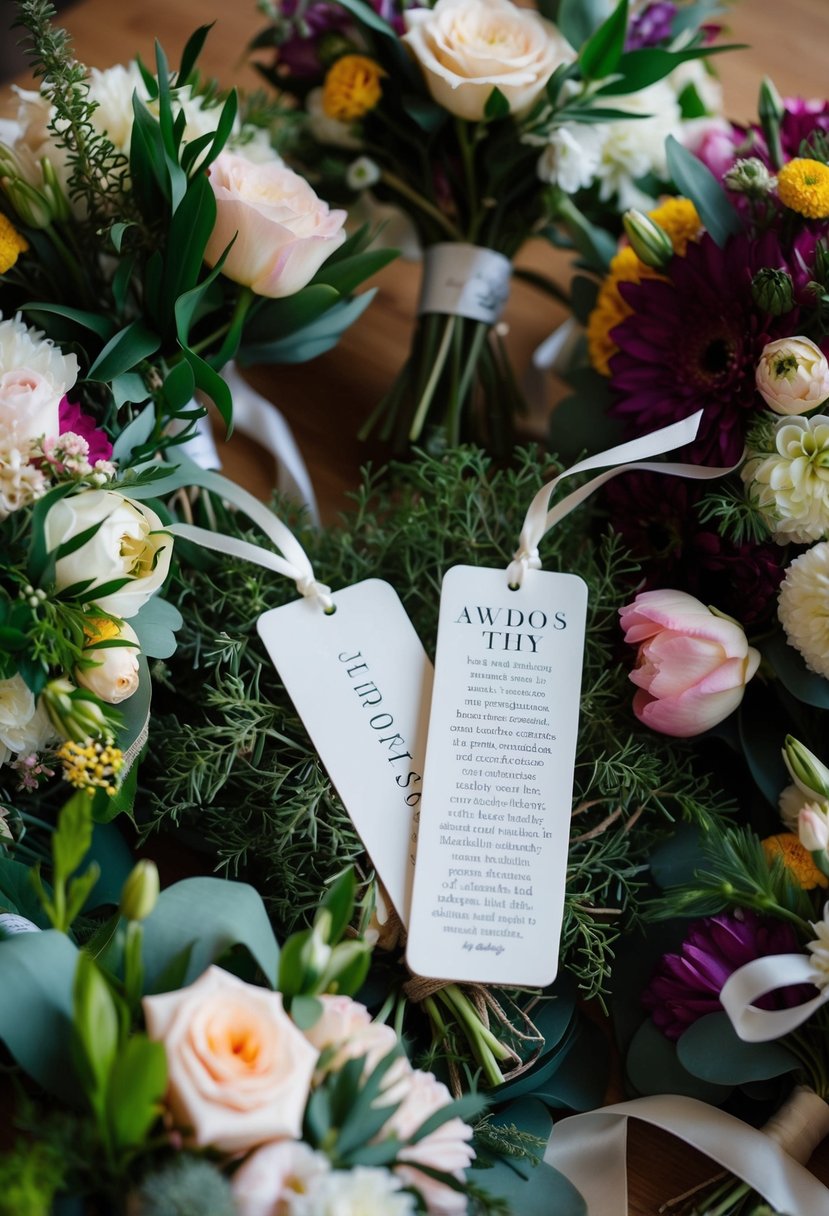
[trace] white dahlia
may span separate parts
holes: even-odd
[[[829,543],[821,542],[791,562],[780,589],[778,605],[778,615],[790,645],[799,650],[808,668],[829,679]]]
[[[824,538],[829,531],[829,417],[821,415],[808,418],[800,416],[782,419],[776,426],[774,437],[775,453],[749,460],[742,471],[742,476],[749,488],[749,494],[761,511],[777,543],[807,543]]]

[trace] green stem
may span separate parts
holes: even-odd
[[[462,234],[447,218],[438,208],[396,174],[388,170],[383,170],[381,174],[382,182],[411,202],[422,211],[433,219],[452,241],[462,242],[464,238]]]
[[[419,438],[427,416],[429,408],[447,359],[455,326],[458,320],[456,316],[449,316],[446,320],[443,336],[438,350],[433,368],[419,401],[415,415],[409,433],[410,442],[416,442]]]
[[[502,1083],[503,1076],[497,1061],[510,1058],[510,1053],[483,1024],[471,1004],[456,985],[448,985],[445,989],[441,989],[438,995],[445,1001],[458,1017],[465,1029],[474,1055],[483,1070],[489,1084],[494,1087]]]
[[[455,118],[455,127],[457,139],[460,150],[464,176],[466,200],[469,209],[467,229],[469,242],[474,244],[480,222],[480,212],[476,209],[475,204],[479,194],[475,180],[474,159],[474,151],[469,142],[467,124],[463,119]]]

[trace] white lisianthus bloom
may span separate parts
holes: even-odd
[[[49,718],[36,701],[31,691],[18,674],[8,679],[0,680],[0,765],[8,762],[13,754],[22,755],[41,750],[56,737]]]
[[[78,362],[73,354],[64,355],[56,345],[41,332],[30,328],[17,318],[0,320],[0,427],[18,442],[42,437],[57,438],[59,431],[59,407],[61,399],[74,384],[78,374]]]
[[[813,983],[823,991],[829,984],[829,902],[824,907],[822,920],[816,923],[812,923],[812,928],[816,934],[816,939],[807,943],[807,949],[812,956],[810,960],[813,972]]]
[[[596,178],[607,133],[607,125],[565,124],[555,129],[539,159],[537,171],[541,180],[558,186],[569,195],[589,187]]]
[[[829,543],[821,542],[794,560],[788,568],[779,592],[778,615],[790,645],[799,651],[808,668],[829,679]]]
[[[61,589],[92,580],[84,595],[104,611],[121,618],[131,619],[162,585],[169,569],[172,551],[172,539],[157,514],[144,504],[130,499],[115,491],[90,490],[58,500],[48,511],[44,524],[46,544],[50,552],[97,524],[95,534],[75,551],[58,559],[55,568],[56,585]],[[129,581],[120,589],[96,598],[95,589],[120,578]]]
[[[807,543],[824,538],[829,530],[829,417],[821,415],[809,418],[799,417],[781,419],[774,430],[775,454],[749,460],[740,473],[751,497],[762,513],[778,543]]]
[[[94,666],[78,667],[75,673],[76,682],[96,694],[100,699],[109,704],[118,704],[132,696],[139,686],[139,662],[140,645],[137,635],[130,625],[123,621],[120,627],[108,618],[101,618],[92,622],[96,631],[83,651],[84,658],[91,660]],[[101,646],[101,642],[108,642],[115,639],[130,645]]]
[[[674,92],[664,80],[631,95],[614,98],[614,107],[631,113],[648,117],[614,121],[606,125],[596,177],[599,184],[599,195],[603,203],[615,198],[621,210],[636,208],[646,210],[653,201],[634,183],[651,173],[658,178],[665,178],[667,174],[665,143],[669,135],[680,136],[682,122],[680,109]]]
[[[286,1209],[290,1216],[414,1216],[416,1209],[415,1200],[412,1195],[401,1190],[403,1183],[387,1170],[380,1168],[357,1167],[347,1171],[335,1171],[317,1178],[307,1193],[292,1196]]]

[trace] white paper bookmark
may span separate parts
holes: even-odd
[[[433,668],[398,596],[389,584],[373,578],[336,592],[317,581],[309,559],[291,531],[267,507],[233,482],[193,466],[190,479],[238,507],[260,526],[279,553],[233,537],[184,524],[171,525],[169,532],[213,550],[256,563],[294,581],[302,598],[264,613],[257,628],[284,684],[403,924],[408,920]]]
[[[701,417],[702,413],[577,463],[544,486],[530,503],[513,560],[506,571],[462,566],[450,570],[443,580],[435,675],[407,956],[412,971],[425,977],[511,986],[547,986],[556,976],[562,923],[587,600],[586,585],[574,575],[541,572],[538,546],[545,533],[609,479],[631,468],[699,478],[720,477],[729,469],[649,462],[645,459],[694,441]],[[605,467],[605,471],[550,508],[550,498],[564,477]]]
[[[415,895],[408,948],[409,966],[418,974],[439,978],[544,987],[555,979],[566,867],[587,599],[587,587],[578,576],[530,570],[519,588],[510,590],[504,571],[463,566],[450,569],[443,582],[425,784],[427,813],[418,849]]]

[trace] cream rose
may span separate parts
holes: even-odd
[[[168,1106],[177,1127],[186,1132],[194,1145],[229,1153],[244,1152],[271,1139],[299,1138],[317,1053],[284,1012],[281,995],[246,983],[213,965],[196,982],[183,990],[144,998],[143,1005],[148,1035],[165,1046],[168,1069]]]
[[[217,219],[205,251],[205,259],[212,267],[236,237],[221,270],[231,279],[250,288],[257,294],[273,298],[289,296],[308,284],[322,264],[345,240],[346,211],[330,210],[302,177],[278,163],[256,164],[241,156],[223,152],[210,167],[209,176],[217,203]]]
[[[769,408],[778,414],[797,415],[812,411],[829,397],[829,363],[820,348],[811,340],[801,335],[774,341],[764,347],[756,371],[756,386]]]
[[[162,520],[150,508],[115,491],[90,490],[58,500],[49,511],[44,526],[46,543],[50,552],[95,525],[98,529],[83,545],[56,562],[55,575],[57,587],[63,589],[91,579],[93,583],[84,594],[104,611],[122,618],[131,618],[159,588],[168,574],[172,551],[172,537],[163,530]],[[96,598],[95,589],[116,579],[130,580],[120,589]]]
[[[39,331],[31,329],[18,319],[0,320],[0,429],[9,433],[19,442],[42,437],[57,438],[59,431],[59,404],[66,392],[74,385],[79,370],[75,355],[66,355]]]
[[[133,695],[139,684],[139,669],[138,656],[140,652],[139,640],[133,629],[125,622],[119,627],[108,619],[95,620],[95,635],[84,648],[83,655],[92,662],[92,666],[78,668],[75,673],[76,682],[94,693],[102,700],[110,704],[118,704]],[[100,644],[115,640],[130,644],[114,646]]]
[[[496,86],[505,97],[512,113],[519,114],[529,108],[539,96],[557,65],[574,61],[575,52],[553,24],[533,11],[517,7],[508,0],[439,0],[433,8],[413,8],[403,14],[408,31],[403,37],[420,64],[433,99],[451,113],[466,120],[477,121],[483,118],[488,98]]]

